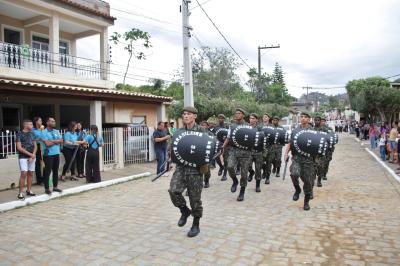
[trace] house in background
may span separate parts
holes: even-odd
[[[0,0],[0,129],[12,132],[18,130],[24,118],[55,116],[58,127],[66,128],[70,120],[82,121],[85,128],[96,123],[101,131],[103,123],[132,123],[147,129],[140,131],[146,137],[159,120],[166,121],[165,107],[173,100],[171,98],[142,93],[129,93],[115,90],[115,84],[110,79],[110,72],[108,36],[108,28],[114,24],[115,17],[110,16],[110,4],[100,0]],[[129,142],[126,130],[107,129],[107,140],[111,143],[104,151],[103,161],[111,167],[121,167],[130,160],[123,157],[128,153],[126,144]],[[77,57],[77,43],[79,39],[94,35],[99,35],[99,43],[92,43],[93,47],[97,46],[100,53],[98,61],[87,58]],[[147,142],[143,144],[142,150],[147,149],[146,161],[151,159],[151,143]]]
[[[391,88],[395,88],[400,89],[400,78],[398,79],[394,80],[396,81],[390,82],[390,86]]]

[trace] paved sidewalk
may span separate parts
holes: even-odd
[[[152,162],[148,162],[150,163],[146,163],[131,165],[126,167],[122,169],[117,169],[101,172],[101,177],[103,181],[114,179],[127,176],[139,174],[146,172],[149,172],[153,174],[156,172],[156,163]],[[19,187],[14,189],[11,189],[0,191],[0,203],[8,202],[12,201],[17,200],[17,196],[19,191]],[[59,188],[64,189],[80,186],[86,184],[86,178],[79,179],[78,181],[72,181],[67,178],[66,182],[59,181]],[[42,186],[34,185],[31,189],[38,195],[44,194],[44,188],[42,184]],[[16,173],[16,183],[18,180],[18,173]],[[24,190],[26,190],[26,186]]]
[[[201,234],[192,239],[186,237],[191,221],[183,229],[176,226],[180,213],[172,206],[167,192],[170,178],[163,177],[153,183],[147,178],[50,201],[0,214],[0,265],[221,265],[400,265],[400,186],[365,150],[352,136],[342,134],[336,150],[328,178],[323,187],[315,189],[315,199],[311,201],[311,211],[302,211],[302,201],[295,202],[291,200],[293,190],[289,177],[283,182],[281,178],[273,178],[270,185],[262,185],[262,193],[256,193],[254,181],[249,184],[244,202],[236,202],[237,195],[229,192],[231,181],[221,182],[213,170],[210,188],[203,191],[204,216],[201,222]]]

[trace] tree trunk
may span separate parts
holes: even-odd
[[[132,58],[133,54],[133,52],[130,52],[130,55],[128,60],[126,69],[123,80],[123,85],[125,85],[125,82],[126,78],[129,68],[130,62]]]

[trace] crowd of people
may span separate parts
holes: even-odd
[[[87,183],[101,182],[99,159],[99,148],[104,146],[103,139],[99,133],[96,125],[92,125],[89,132],[84,131],[80,122],[70,121],[67,131],[63,135],[56,127],[56,120],[52,117],[46,118],[46,128],[41,117],[36,117],[32,120],[26,119],[23,122],[23,128],[17,133],[16,142],[19,159],[20,175],[18,199],[25,200],[24,187],[27,182],[26,196],[35,196],[32,190],[32,185],[33,175],[35,172],[36,180],[38,185],[43,185],[46,194],[50,195],[54,192],[62,193],[62,191],[59,187],[59,181],[65,182],[67,173],[70,172],[69,179],[75,181],[80,180],[77,178],[86,178]],[[60,157],[62,153],[65,160],[61,175],[59,175]]]

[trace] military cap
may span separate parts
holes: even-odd
[[[275,120],[275,119],[279,121],[281,119],[277,116],[273,116],[273,120]]]
[[[257,120],[259,117],[259,115],[255,113],[251,113],[250,116],[252,116],[256,118]]]
[[[299,114],[301,115],[308,116],[306,117],[311,118],[310,114],[308,113],[309,112],[303,111]]]
[[[245,113],[244,109],[240,108],[236,108],[235,111],[237,112],[238,111],[242,113],[244,114],[242,115],[246,115],[246,111]]]
[[[209,123],[211,123],[215,124],[216,122],[216,117],[214,116],[210,117],[207,119],[208,124]]]
[[[264,115],[267,115],[270,119],[271,117],[271,115],[269,113],[265,112]]]
[[[321,120],[322,119],[321,115],[317,114],[314,116],[314,120],[315,118],[319,118]]]
[[[218,118],[224,118],[225,119],[226,118],[224,114],[220,114],[219,113]]]
[[[198,110],[194,107],[188,106],[183,108],[183,112],[187,111],[188,112],[195,114],[199,113],[198,112]]]
[[[200,125],[205,124],[209,125],[209,122],[204,120],[204,121],[201,122]]]
[[[321,120],[326,121],[326,118],[325,117],[321,117]]]

